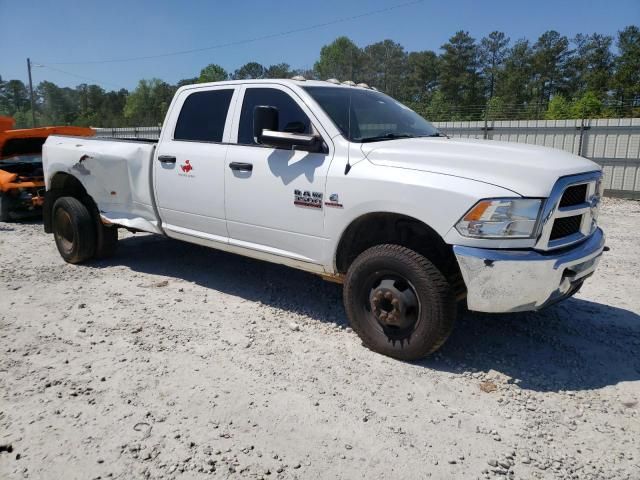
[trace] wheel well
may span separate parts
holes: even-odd
[[[89,196],[81,182],[75,176],[62,172],[58,172],[51,178],[50,186],[45,195],[45,200],[43,210],[43,219],[45,232],[52,233],[52,210],[56,200],[61,197],[68,196],[76,198],[82,202],[94,213],[95,204]]]
[[[456,295],[464,295],[465,288],[452,246],[446,244],[437,232],[423,222],[412,217],[393,213],[378,212],[364,215],[356,219],[347,227],[340,240],[336,255],[336,267],[338,272],[344,274],[356,257],[369,248],[377,245],[390,243],[404,246],[419,253],[431,261],[445,277],[454,289]]]

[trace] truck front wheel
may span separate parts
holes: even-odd
[[[417,360],[434,352],[445,342],[451,331],[456,317],[456,303],[450,286],[442,274],[428,259],[412,250],[398,245],[386,244],[371,247],[358,256],[348,270],[344,285],[344,303],[352,327],[367,347],[374,351],[402,360]]]
[[[92,257],[96,250],[96,232],[94,220],[86,206],[75,197],[61,197],[56,200],[52,209],[53,231],[57,248],[63,259],[69,263],[75,264],[80,263]]]

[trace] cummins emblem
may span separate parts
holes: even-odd
[[[322,209],[322,204],[323,194],[320,192],[303,191],[296,189],[294,191],[294,205],[298,206],[311,208]]]

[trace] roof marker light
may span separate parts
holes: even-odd
[[[303,76],[301,75],[297,75],[291,78],[291,79],[295,81],[306,81],[306,78]]]
[[[326,80],[326,82],[334,84],[340,84],[340,81],[338,79],[334,78],[330,78]]]
[[[355,82],[351,81],[352,80],[348,80],[341,83],[344,85],[351,86],[356,86]]]

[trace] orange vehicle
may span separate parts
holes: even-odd
[[[12,129],[15,123],[13,119],[8,117],[0,117],[0,221],[6,221],[40,213],[41,208],[44,198],[43,194],[45,186],[43,177],[42,160],[42,146],[49,135],[93,136],[95,132],[92,128],[78,127],[58,126],[27,129]]]

